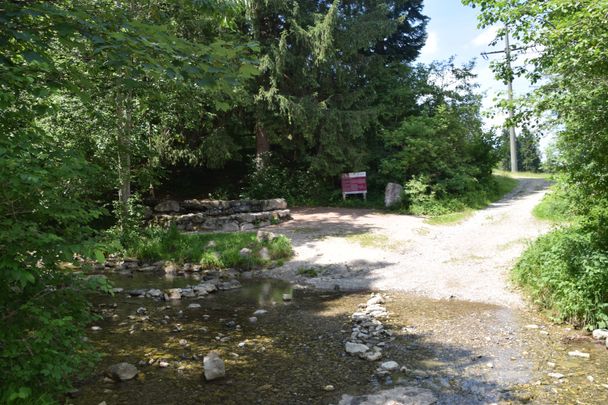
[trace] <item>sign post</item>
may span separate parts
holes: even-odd
[[[341,175],[341,186],[342,190],[343,200],[345,200],[347,195],[358,194],[363,194],[364,199],[366,200],[367,191],[366,176],[366,172],[355,172],[353,173],[345,173]]]

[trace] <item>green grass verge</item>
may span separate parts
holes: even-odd
[[[516,179],[505,176],[493,175],[491,183],[477,191],[468,193],[461,196],[442,199],[431,200],[423,205],[410,207],[409,211],[414,214],[430,216],[426,221],[428,224],[455,224],[469,217],[477,210],[485,208],[492,203],[500,199],[513,190],[518,183]]]
[[[568,222],[571,218],[569,206],[567,199],[557,190],[554,190],[545,195],[545,196],[541,202],[533,209],[533,215],[538,219],[559,223]]]
[[[586,326],[591,329],[598,327],[603,328],[608,326],[608,258],[608,254],[599,232],[579,225],[558,229],[540,238],[527,249],[519,260],[512,273],[512,277],[516,284],[520,285],[540,309],[546,310],[555,321],[569,322],[577,326]]]
[[[552,173],[528,172],[519,172],[513,173],[508,171],[496,169],[492,171],[494,175],[507,177],[518,178],[533,178],[546,179],[548,180],[552,178]]]
[[[145,231],[141,238],[132,246],[126,250],[126,254],[150,262],[165,260],[173,261],[177,263],[199,263],[205,268],[213,268],[218,269],[231,268],[248,269],[267,266],[273,262],[281,262],[289,258],[293,253],[290,240],[282,235],[278,236],[271,241],[260,242],[256,238],[256,232],[212,233],[184,234],[174,228],[168,229],[153,228]],[[244,248],[251,249],[252,254],[248,256],[242,256],[239,251]],[[260,251],[265,247],[268,251],[268,259],[260,258]]]

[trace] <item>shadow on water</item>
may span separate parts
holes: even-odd
[[[122,294],[115,297],[96,297],[94,301],[106,319],[97,323],[103,330],[89,334],[91,338],[106,355],[92,378],[81,383],[81,394],[70,402],[76,404],[133,404],[319,404],[338,403],[342,394],[358,395],[400,385],[422,387],[432,390],[440,404],[483,404],[510,397],[509,386],[529,379],[529,365],[515,362],[508,365],[514,372],[503,369],[503,362],[511,353],[505,350],[502,356],[490,356],[476,344],[488,334],[504,333],[495,329],[500,307],[450,301],[438,301],[395,295],[386,304],[392,316],[385,324],[394,332],[394,339],[385,346],[383,360],[394,360],[407,369],[393,374],[389,379],[372,377],[379,363],[359,359],[344,353],[344,342],[350,338],[352,324],[349,316],[370,297],[362,292],[325,292],[297,289],[284,281],[245,281],[242,289],[213,294],[198,300],[184,300],[171,303],[144,298],[131,298]],[[141,372],[139,379],[120,383],[104,382],[102,372],[108,365],[123,361],[137,365]],[[226,363],[227,376],[221,380],[206,382],[202,376],[202,357],[211,350],[217,350]],[[149,286],[164,288],[176,286],[175,280],[161,282],[155,275],[145,275]],[[133,278],[119,278],[114,280],[117,286],[133,287]],[[267,310],[254,322],[248,320],[258,308]],[[293,294],[293,301],[284,302],[282,294]],[[489,362],[494,362],[495,372],[487,372]],[[199,303],[201,308],[187,308],[190,303]],[[335,387],[334,391],[323,390],[328,383]],[[169,364],[166,368],[159,367],[161,360]]]

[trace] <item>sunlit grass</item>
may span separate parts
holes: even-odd
[[[569,222],[571,218],[569,206],[567,200],[557,192],[553,191],[547,194],[543,199],[533,210],[533,215],[538,219],[559,223]]]
[[[456,224],[466,219],[472,215],[478,210],[484,209],[489,205],[499,200],[514,189],[518,183],[516,179],[511,177],[494,174],[493,177],[496,183],[496,189],[483,192],[470,193],[456,201],[464,208],[458,210],[438,215],[433,215],[426,219],[426,223],[434,225],[445,225]],[[437,204],[442,203],[438,200]]]
[[[513,178],[532,178],[547,179],[547,180],[551,179],[552,175],[551,173],[528,172],[522,171],[524,172],[519,172],[513,173],[509,171],[494,169],[493,174],[497,176],[503,176]]]
[[[345,237],[348,241],[359,244],[360,246],[368,248],[373,248],[392,251],[398,251],[403,249],[405,242],[401,242],[392,240],[387,236],[382,234],[367,232],[368,233],[355,234],[349,235]]]

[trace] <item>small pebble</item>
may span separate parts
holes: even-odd
[[[102,328],[98,326],[92,326],[91,329],[93,331],[98,331],[102,330]]]
[[[335,389],[335,387],[333,385],[329,384],[330,385],[326,385],[323,389],[328,392],[336,390]]]

